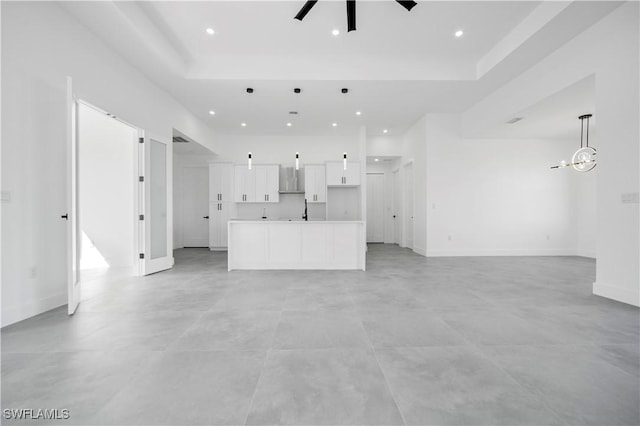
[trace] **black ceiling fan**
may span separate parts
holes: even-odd
[[[356,0],[346,0],[347,16],[348,32],[356,30]],[[307,14],[315,5],[318,0],[308,0],[299,11],[294,18],[295,19],[302,21]],[[412,0],[394,0],[398,3],[404,7],[407,11],[411,11],[411,10],[417,3]]]

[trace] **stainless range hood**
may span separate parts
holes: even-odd
[[[297,170],[293,167],[280,167],[279,186],[279,194],[304,194],[304,169]]]

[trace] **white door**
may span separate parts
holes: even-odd
[[[384,174],[379,173],[377,174],[367,174],[367,242],[374,243],[379,243],[384,242],[384,200],[385,196],[384,191]]]
[[[393,211],[392,215],[393,225],[393,242],[396,244],[401,245],[401,200],[401,190],[402,188],[400,184],[399,174],[399,170],[397,170],[392,173],[393,179]]]
[[[414,209],[414,199],[413,176],[413,163],[410,163],[405,166],[404,188],[404,208],[403,210],[405,226],[405,246],[409,248],[413,249],[413,231]]]
[[[184,247],[209,247],[209,170],[207,166],[202,167],[182,167],[183,178],[182,201],[183,241]]]
[[[78,107],[77,102],[73,94],[72,78],[67,76],[66,110],[67,132],[67,211],[63,217],[67,222],[67,275],[68,297],[68,315],[74,314],[81,300],[81,291],[79,271],[80,238],[78,214],[78,165],[77,156],[78,152],[77,125],[77,117]]]
[[[145,135],[141,144],[141,153],[140,176],[144,176],[140,200],[140,211],[145,225],[140,227],[142,234],[140,240],[142,241],[140,254],[141,274],[146,275],[168,269],[173,266],[172,215],[172,178],[171,174],[172,154],[171,145],[166,140]]]

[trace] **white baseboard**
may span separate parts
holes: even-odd
[[[64,292],[45,298],[35,300],[24,303],[17,306],[10,306],[2,309],[2,327],[21,321],[50,310],[67,304],[67,293]]]
[[[414,247],[413,250],[414,252],[423,256],[427,256],[427,252],[426,249],[419,247]]]
[[[589,258],[596,259],[596,252],[594,251],[589,251],[577,250],[576,254],[575,255],[577,256]]]
[[[459,250],[430,250],[426,252],[426,257],[445,257],[468,256],[576,256],[577,254],[576,250],[568,249],[486,249],[461,249]]]
[[[640,292],[639,288],[633,289],[624,288],[593,282],[593,294],[599,296],[607,298],[635,306],[640,307]]]

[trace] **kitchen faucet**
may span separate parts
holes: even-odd
[[[305,197],[304,203],[305,201],[305,205],[304,214],[302,215],[302,219],[305,219],[303,220],[308,221],[307,206],[307,200]]]

